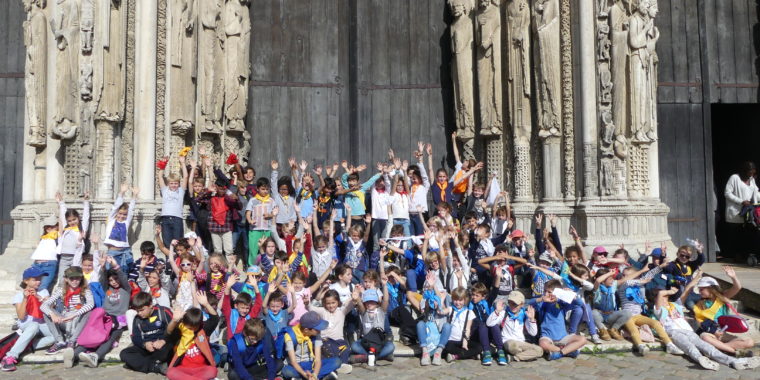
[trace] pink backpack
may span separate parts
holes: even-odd
[[[89,317],[77,340],[78,345],[88,348],[95,349],[108,340],[111,331],[113,327],[113,319],[110,315],[106,314],[103,308],[95,308],[90,313]]]

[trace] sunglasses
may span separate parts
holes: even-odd
[[[180,265],[183,267],[189,267],[193,265],[190,263],[181,263]]]

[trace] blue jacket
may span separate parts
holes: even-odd
[[[264,337],[253,345],[248,345],[245,341],[244,337],[241,333],[237,333],[228,343],[229,359],[239,377],[244,380],[253,380],[247,369],[255,365],[265,364],[267,369],[267,379],[271,380],[276,377],[278,367],[274,356],[275,350],[273,338],[268,334],[264,334]],[[245,350],[239,350],[243,346]]]

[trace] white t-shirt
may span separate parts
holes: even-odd
[[[172,191],[167,187],[161,187],[162,205],[162,216],[171,216],[181,218],[183,217],[183,208],[185,189],[178,187],[177,191]]]
[[[390,197],[391,205],[392,217],[395,219],[409,219],[409,212],[410,200],[408,194],[402,194],[396,193]]]
[[[340,298],[341,304],[347,304],[351,300],[352,296],[351,286],[350,284],[344,287],[339,284],[341,283],[334,283],[330,285],[329,289],[335,290],[338,294]]]
[[[451,333],[448,341],[453,341],[457,342],[461,340],[467,321],[474,320],[475,318],[475,313],[471,311],[465,306],[461,311],[452,310],[451,327]]]
[[[21,304],[24,299],[24,292],[22,291],[17,293],[16,293],[12,300],[13,305]],[[26,318],[19,323],[23,324],[32,321],[40,323],[45,323],[44,318],[34,318],[30,315],[27,314]],[[37,295],[40,302],[44,299],[50,296],[50,295],[47,289],[37,290]]]
[[[37,247],[31,256],[31,260],[50,261],[58,259],[57,250],[57,245],[55,240],[49,239],[41,239]]]
[[[389,194],[387,190],[381,193],[376,190],[373,185],[372,192],[372,209],[371,213],[372,219],[379,219],[386,220],[389,218],[388,207],[391,203],[391,199]]]

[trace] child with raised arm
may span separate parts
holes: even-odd
[[[83,211],[82,218],[76,209],[68,209],[60,192],[56,192],[56,199],[59,205],[59,236],[57,245],[59,257],[58,272],[58,282],[62,280],[64,272],[71,266],[80,266],[82,254],[85,248],[85,240],[89,226],[90,218],[89,191],[84,194]]]
[[[346,172],[342,175],[341,180],[343,186],[345,190],[337,192],[345,194],[345,205],[347,213],[347,221],[351,221],[355,225],[360,225],[366,229],[370,229],[364,219],[366,212],[365,203],[366,193],[383,174],[381,170],[368,179],[365,183],[360,184],[360,180],[359,173],[364,170],[365,166],[361,165],[358,167],[349,169],[347,162],[343,161],[342,165]]]
[[[184,310],[178,308],[174,310],[172,321],[169,324],[166,331],[170,341],[177,342],[166,375],[169,380],[179,380],[192,379],[203,380],[215,378],[217,374],[216,363],[210,345],[209,338],[217,327],[219,320],[216,309],[209,304],[206,294],[198,291],[194,296],[194,307]],[[204,321],[204,312],[208,314],[208,320]],[[199,307],[203,307],[203,312]]]
[[[359,332],[360,338],[351,344],[351,351],[355,354],[363,356],[368,355],[376,355],[376,360],[386,360],[393,361],[393,354],[395,347],[392,341],[392,336],[388,336],[385,326],[387,318],[388,301],[387,278],[382,278],[382,297],[379,297],[379,289],[364,289],[361,293],[361,298],[357,296],[354,300],[357,309],[359,313],[361,322]],[[375,365],[371,361],[369,365]],[[356,361],[364,362],[360,359]]]
[[[567,313],[575,306],[582,306],[582,301],[575,297],[567,290],[562,289],[560,280],[550,280],[545,284],[543,297],[530,301],[530,305],[535,307],[540,320],[540,333],[539,344],[547,355],[547,360],[555,360],[565,357],[576,358],[580,354],[580,350],[587,342],[585,337],[575,334],[569,334],[565,324]],[[571,295],[565,299],[573,298],[571,302],[560,300],[555,292],[559,294],[563,292]]]
[[[134,261],[132,255],[131,248],[128,237],[129,226],[134,215],[135,202],[138,197],[139,191],[136,187],[132,189],[132,199],[129,204],[125,203],[123,198],[129,187],[123,184],[117,196],[106,223],[106,238],[103,242],[106,246],[108,255],[114,258],[119,265],[127,271],[131,270]]]
[[[403,236],[411,236],[410,208],[411,204],[409,189],[407,182],[406,173],[408,166],[408,161],[402,161],[398,158],[394,158],[394,162],[395,173],[393,177],[393,183],[390,189],[390,196],[391,216],[393,221],[393,225],[401,225],[403,229]]]
[[[681,304],[670,302],[668,298],[681,290],[675,287],[668,290],[658,289],[654,291],[655,298],[654,311],[655,317],[661,322],[668,334],[672,337],[673,341],[678,348],[684,351],[689,358],[696,362],[703,368],[718,371],[720,363],[738,370],[753,369],[760,366],[760,358],[756,357],[746,358],[736,358],[726,355],[709,343],[701,339],[695,332],[684,316],[684,308],[682,304],[687,298],[689,293],[701,279],[701,271],[698,270],[692,274],[692,280],[683,291],[680,300]]]
[[[507,352],[517,361],[530,361],[540,358],[543,354],[543,349],[539,346],[526,342],[525,335],[526,330],[530,336],[536,336],[538,332],[536,310],[531,306],[525,307],[525,298],[521,292],[513,292],[508,296],[507,303],[497,301],[495,310],[488,318],[487,325],[492,328],[500,329],[500,335],[495,336],[494,339],[498,339],[504,345]]]
[[[180,154],[178,158],[182,173],[182,177],[172,173],[165,177],[163,168],[159,167],[157,174],[162,200],[161,223],[164,245],[168,246],[173,240],[182,238],[184,234],[183,215],[183,210],[184,198],[187,187],[188,177],[185,156]],[[195,166],[192,167],[193,176],[195,172]],[[163,158],[168,161],[168,156]]]
[[[256,182],[257,195],[250,199],[246,207],[246,217],[249,227],[248,237],[249,245],[249,254],[245,264],[248,266],[256,264],[259,251],[259,247],[258,243],[260,239],[270,236],[275,217],[278,215],[279,208],[275,204],[270,195],[271,186],[270,182],[267,178],[261,177]]]
[[[451,331],[451,325],[448,321],[448,316],[452,312],[451,305],[451,299],[444,289],[437,290],[434,285],[436,281],[434,273],[428,272],[423,291],[423,296],[420,305],[420,312],[423,317],[417,324],[417,333],[422,351],[420,365],[425,366],[432,364],[438,366],[442,364],[441,358],[443,349],[448,342]]]
[[[57,243],[59,231],[59,219],[54,215],[48,215],[42,222],[43,234],[36,248],[30,257],[33,262],[31,266],[41,271],[44,275],[41,280],[40,289],[49,291],[51,286],[54,282],[58,266],[57,247]]]
[[[424,234],[424,215],[428,210],[428,194],[431,185],[423,162],[424,152],[424,143],[420,141],[417,143],[418,149],[413,153],[417,159],[417,164],[409,166],[407,170],[407,176],[409,180],[409,195],[410,201],[409,208],[410,212],[411,232],[412,236],[418,236]],[[432,157],[429,157],[429,164],[432,168]]]

